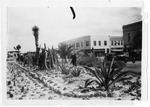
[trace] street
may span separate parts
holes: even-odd
[[[135,63],[129,62],[126,63],[126,67],[122,70],[125,71],[130,70],[134,71],[141,72],[141,61],[136,61]]]

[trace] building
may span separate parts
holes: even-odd
[[[118,51],[123,51],[123,46],[124,42],[123,41],[123,37],[121,36],[111,36],[110,39],[110,50],[111,52]]]
[[[119,36],[114,37],[106,36],[92,36],[88,35],[90,36],[85,36],[81,37],[66,41],[59,43],[60,46],[61,43],[65,43],[69,46],[73,46],[74,50],[79,51],[91,52],[91,50],[94,50],[95,55],[98,56],[102,54],[109,53],[107,52],[111,52],[111,48],[114,49],[122,49],[123,47],[123,42],[122,37],[117,37]]]
[[[138,22],[126,25],[123,26],[123,35],[124,45],[125,51],[130,51],[131,49],[135,50],[136,49],[141,49],[142,47],[142,21],[140,21]]]
[[[12,61],[16,61],[18,57],[19,51],[8,51],[7,54],[7,60]]]

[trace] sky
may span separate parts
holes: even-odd
[[[33,34],[32,27],[36,25],[37,26],[39,27],[39,45],[41,45],[41,47],[44,47],[44,43],[51,48],[52,47],[57,48],[58,47],[58,43],[67,40],[79,37],[88,35],[99,36],[121,36],[123,35],[122,30],[122,26],[142,20],[141,9],[142,8],[132,7],[73,7],[76,15],[76,19],[73,19],[73,15],[69,7],[15,7],[9,7],[7,13],[8,16],[7,20],[7,50],[14,50],[13,46],[21,45],[21,52],[34,51],[35,51],[35,40]]]

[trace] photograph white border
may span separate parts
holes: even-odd
[[[84,104],[88,105],[104,104],[133,104],[132,101],[120,101],[112,100],[114,101],[98,100],[79,100],[81,101],[75,100],[8,100],[6,97],[6,55],[6,48],[7,38],[6,40],[7,34],[7,7],[45,7],[49,6],[54,7],[68,7],[72,6],[77,7],[75,6],[84,7],[143,7],[143,2],[141,1],[129,1],[118,1],[108,2],[108,0],[102,0],[104,1],[96,0],[79,0],[81,1],[73,0],[30,0],[4,0],[6,1],[2,1],[2,25],[2,34],[1,38],[2,44],[1,50],[2,52],[1,56],[2,56],[2,99],[4,105],[25,105],[32,104],[37,105],[41,104],[43,105],[47,104],[66,105],[75,104],[80,105]],[[147,47],[148,43],[147,24],[143,21],[145,20],[143,18],[142,38],[143,36],[142,43],[142,86],[142,91],[141,96],[142,94],[141,102],[142,100],[146,101],[147,99],[147,60],[148,56],[147,52],[148,46]]]

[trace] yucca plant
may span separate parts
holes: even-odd
[[[116,84],[114,83],[119,82],[125,80],[133,78],[131,77],[126,75],[135,74],[139,75],[141,74],[134,71],[122,71],[124,72],[120,71],[125,67],[113,68],[114,60],[114,59],[113,57],[111,64],[110,64],[106,66],[107,61],[106,60],[102,61],[104,62],[100,61],[100,68],[94,67],[94,69],[92,69],[88,67],[83,67],[86,69],[90,71],[95,78],[96,76],[96,79],[87,79],[85,82],[85,88],[89,85],[94,82],[97,83],[99,88],[104,87],[105,90],[108,90],[109,89],[111,85]]]
[[[71,74],[72,76],[77,77],[80,75],[82,69],[77,67],[73,68],[75,69],[72,69]]]

